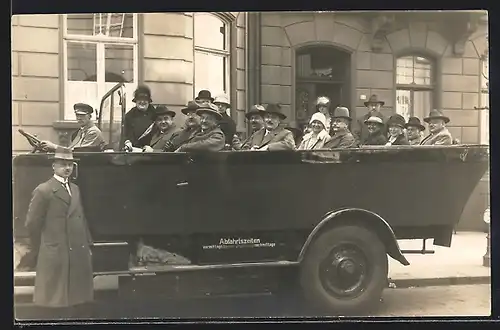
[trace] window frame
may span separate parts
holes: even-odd
[[[99,107],[100,98],[110,89],[106,87],[105,74],[106,76],[105,63],[105,54],[106,46],[113,45],[118,45],[131,46],[133,50],[133,82],[128,84],[135,89],[138,84],[139,74],[139,57],[138,40],[139,42],[138,31],[139,27],[138,22],[138,14],[132,12],[133,38],[104,36],[100,35],[95,36],[71,34],[67,31],[68,23],[67,25],[68,14],[63,14],[62,23],[62,56],[63,54],[62,69],[63,72],[62,77],[63,106],[62,113],[63,121],[75,121],[70,110],[66,102],[68,98],[68,85],[71,81],[68,80],[68,43],[93,44],[96,46],[96,80],[98,100],[96,106]],[[103,122],[110,121],[103,117]],[[104,14],[111,14],[109,13],[101,13]]]
[[[232,57],[233,41],[233,35],[235,32],[233,28],[234,20],[223,13],[215,12],[193,12],[193,100],[199,91],[196,88],[196,52],[222,57],[224,60],[224,66],[225,68],[224,77],[226,88],[225,94],[228,98],[231,105],[231,115],[236,112],[233,109],[233,95],[232,91],[233,79],[231,79],[231,73],[233,69]],[[222,50],[214,48],[205,47],[196,45],[195,26],[196,14],[212,15],[225,24],[226,33],[225,40],[225,46],[226,50]],[[218,95],[212,95],[213,98]]]
[[[431,99],[432,101],[431,108],[436,108],[438,103],[437,94],[438,85],[437,62],[432,56],[425,54],[411,52],[409,53],[403,53],[395,56],[395,60],[394,65],[395,65],[394,78],[395,87],[394,100],[394,109],[395,113],[398,113],[397,102],[397,93],[399,90],[406,91],[410,91],[410,99],[409,116],[415,116],[414,107],[414,93],[420,91],[427,91],[431,92]],[[430,64],[430,84],[402,84],[398,83],[398,60],[407,57],[411,57],[416,58],[421,57],[426,59]],[[414,64],[413,70],[415,70],[415,66]]]
[[[481,65],[480,80],[480,96],[479,100],[480,122],[479,128],[480,132],[480,144],[485,144],[489,145],[489,114],[490,110],[489,103],[489,60],[486,55],[480,58]],[[488,99],[488,103],[484,105],[483,98],[485,95]],[[486,88],[483,87],[483,82],[486,81]]]

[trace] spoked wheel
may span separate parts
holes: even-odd
[[[351,315],[357,313],[363,314],[379,302],[387,281],[388,264],[385,247],[376,234],[362,226],[338,226],[330,229],[319,236],[316,240],[311,243],[301,267],[301,284],[305,294],[308,299],[330,315]]]

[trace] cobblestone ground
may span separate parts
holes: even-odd
[[[306,310],[309,304],[299,299],[278,299],[270,297],[256,297],[254,298],[216,298],[172,303],[158,302],[143,303],[139,306],[119,307],[119,303],[102,303],[97,306],[95,318],[144,317],[174,318],[225,317],[285,317],[320,316],[312,310]],[[383,301],[375,312],[370,313],[371,316],[387,316],[394,317],[417,316],[490,316],[490,285],[464,285],[462,286],[450,286],[398,289],[387,289],[384,294]],[[44,318],[31,308],[33,307],[21,306],[16,309],[16,316],[21,319]]]

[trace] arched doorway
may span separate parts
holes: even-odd
[[[350,80],[351,74],[351,54],[345,51],[331,46],[317,45],[300,48],[296,53],[296,95],[295,117],[297,124],[300,128],[304,128],[312,114],[316,111],[315,106],[316,98],[320,96],[327,96],[331,101],[331,106],[334,107],[341,105],[351,108]]]

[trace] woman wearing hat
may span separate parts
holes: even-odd
[[[245,116],[249,123],[250,127],[250,134],[248,138],[242,142],[238,136],[239,135],[234,135],[232,142],[232,146],[234,150],[246,150],[251,148],[249,142],[254,134],[258,131],[264,127],[264,120],[265,108],[261,105],[254,105],[249,112],[246,113]]]
[[[331,102],[329,98],[325,96],[321,96],[317,98],[316,103],[316,110],[324,115],[326,119],[325,125],[325,129],[327,133],[330,132],[331,123],[330,112],[331,106]]]
[[[325,144],[325,148],[331,149],[342,148],[348,148],[357,147],[356,140],[352,134],[349,129],[349,125],[352,120],[349,113],[349,109],[345,107],[337,107],[333,112],[332,117],[331,115],[332,121],[331,134],[332,137],[330,141]]]
[[[387,122],[388,132],[389,130],[389,137],[386,146],[397,145],[410,145],[406,137],[404,132],[405,124],[405,118],[398,114],[394,114],[396,115],[391,116]]]
[[[407,123],[405,124],[405,128],[407,133],[408,141],[410,145],[418,145],[421,143],[422,133],[425,129],[425,128],[421,123],[420,119],[417,117],[410,117]]]
[[[218,122],[222,119],[222,116],[215,105],[210,103],[205,103],[200,106],[196,112],[200,117],[200,129],[185,143],[176,150],[178,152],[201,151],[220,151],[224,149],[225,145],[225,139],[224,134],[218,126]]]
[[[422,140],[421,145],[449,145],[453,144],[453,139],[450,132],[446,127],[446,124],[451,120],[440,111],[435,109],[431,111],[428,117],[424,118],[424,121],[428,124],[429,128],[430,134]]]
[[[365,140],[361,141],[361,145],[384,145],[387,143],[387,139],[385,135],[385,126],[382,118],[376,116],[372,116],[363,122],[366,126],[368,134]]]
[[[177,128],[173,120],[176,114],[175,112],[162,105],[158,105],[155,109],[154,114],[154,126],[150,134],[145,138],[150,141],[149,145],[145,145],[143,149],[146,152],[162,152],[165,148],[166,143],[170,140],[172,136],[177,130]]]
[[[125,114],[124,122],[125,150],[132,150],[133,147],[137,147],[141,148],[150,143],[144,136],[148,135],[154,123],[154,106],[152,105],[151,92],[148,86],[142,85],[135,89],[133,101],[137,105]]]
[[[329,141],[331,137],[326,130],[326,121],[327,119],[324,114],[320,112],[315,112],[312,116],[309,123],[310,128],[310,132],[304,135],[298,149],[300,150],[304,150],[323,149],[325,144]]]

